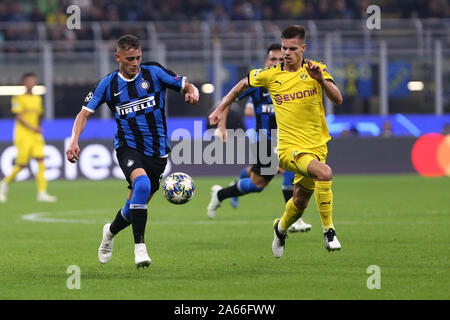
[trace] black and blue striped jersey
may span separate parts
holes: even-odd
[[[259,131],[260,130],[267,135],[268,139],[271,140],[271,129],[277,129],[277,125],[272,100],[268,91],[268,90],[262,87],[254,87],[249,89],[240,96],[237,100],[241,100],[249,96],[248,103],[252,103],[254,108],[254,112],[256,124],[256,130]],[[259,135],[257,135],[257,136],[259,140]]]
[[[93,113],[102,103],[106,103],[109,108],[114,115],[117,125],[117,129],[114,139],[115,150],[124,145],[134,148],[148,156],[157,157],[166,156],[170,151],[170,145],[167,130],[165,111],[165,98],[166,88],[182,92],[185,84],[185,78],[179,76],[155,62],[141,63],[140,72],[132,79],[126,79],[116,70],[99,81],[95,87],[86,97],[82,108]]]

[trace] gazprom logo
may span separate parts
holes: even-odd
[[[154,96],[150,96],[145,98],[125,104],[124,105],[116,106],[116,110],[119,116],[125,115],[152,107],[156,104],[155,101]]]
[[[275,95],[274,97],[276,104],[281,105],[283,102],[305,98],[317,94],[317,88],[313,88],[315,89],[303,90],[305,91],[299,91],[295,93],[282,95]]]

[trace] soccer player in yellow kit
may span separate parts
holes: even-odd
[[[43,109],[42,97],[31,93],[37,82],[35,73],[27,73],[22,76],[22,82],[26,89],[26,93],[12,97],[12,111],[15,116],[14,144],[18,152],[12,172],[0,182],[0,202],[6,202],[7,198],[8,186],[15,178],[20,171],[28,165],[30,158],[36,159],[38,163],[38,171],[36,176],[37,188],[37,201],[42,202],[55,202],[57,199],[47,193],[47,182],[44,175],[45,171],[44,160],[44,147],[45,143],[42,135],[41,120]]]
[[[322,224],[325,248],[330,251],[341,250],[341,245],[337,238],[332,218],[333,196],[331,188],[332,182],[332,169],[325,163],[327,155],[327,149],[326,142],[331,140],[326,123],[322,95],[323,91],[336,106],[342,103],[342,95],[327,70],[325,65],[304,58],[306,32],[304,26],[294,25],[285,29],[281,36],[281,43],[284,62],[275,66],[261,69],[252,70],[247,77],[243,79],[224,97],[219,105],[209,116],[209,124],[216,124],[220,121],[224,109],[229,107],[233,101],[251,86],[255,87],[260,86],[265,87],[270,93],[274,106],[278,129],[278,157],[281,166],[286,169],[295,173],[293,197],[287,202],[282,218],[274,220],[274,239],[272,243],[272,252],[276,258],[280,258],[284,252],[288,228],[301,217],[308,204],[310,197],[314,193]]]

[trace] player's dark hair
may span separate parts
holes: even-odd
[[[267,52],[268,55],[270,51],[275,50],[281,50],[281,44],[277,43],[273,43],[268,47]]]
[[[134,36],[129,34],[130,35],[125,35],[120,37],[117,42],[117,47],[122,49],[125,50],[133,49],[137,49],[141,47],[140,42],[138,38]]]
[[[285,29],[282,33],[281,38],[284,39],[291,39],[296,37],[300,39],[301,40],[305,40],[306,36],[306,28],[300,25],[291,25],[291,26]]]
[[[26,78],[31,77],[35,77],[35,78],[37,77],[35,73],[33,72],[28,72],[24,73],[21,77],[21,82],[23,82]]]

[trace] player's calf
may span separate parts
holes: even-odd
[[[145,243],[144,237],[147,218],[147,201],[150,195],[151,189],[151,184],[150,180],[147,175],[141,175],[136,177],[133,184],[133,193],[131,198],[130,207],[130,219],[132,226],[135,243]]]

